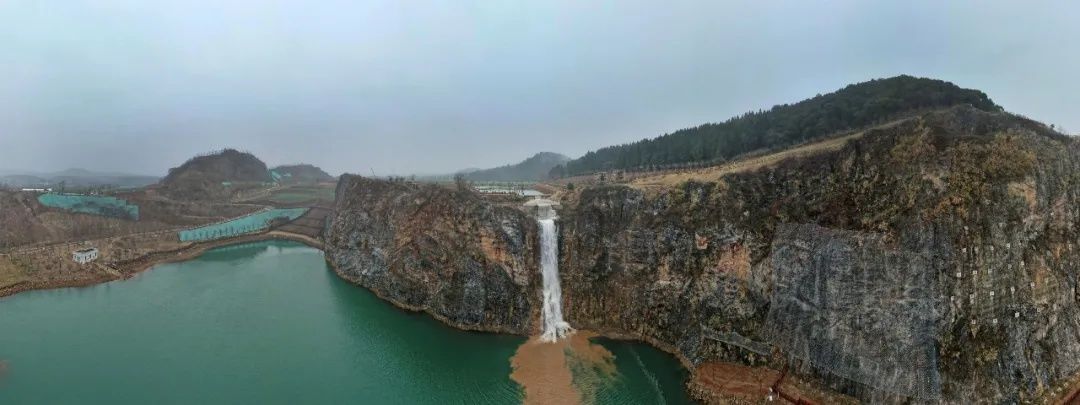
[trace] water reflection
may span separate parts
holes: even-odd
[[[448,326],[423,313],[402,310],[379,298],[368,290],[353,285],[339,278],[327,267],[325,281],[334,297],[332,301],[337,313],[344,321],[337,324],[342,333],[353,337],[347,343],[350,347],[352,361],[359,363],[392,364],[396,367],[374,371],[408,387],[407,392],[427,392],[414,400],[421,402],[428,400],[437,403],[501,404],[520,403],[523,397],[522,389],[509,378],[511,370],[509,359],[515,347],[526,339],[517,336],[463,331]]]
[[[0,382],[0,403],[87,403],[140,404],[158,402],[165,392],[174,403],[265,403],[494,404],[521,403],[523,390],[510,379],[510,358],[524,339],[517,336],[459,331],[422,314],[403,311],[332,274],[320,251],[292,242],[268,241],[221,247],[189,261],[159,265],[135,278],[90,287],[18,294],[0,301],[0,356],[7,372]],[[643,397],[623,396],[630,403],[655,403],[655,393]],[[680,382],[665,387],[666,392],[683,390]],[[667,363],[648,367],[674,368],[673,358]],[[619,375],[635,375],[633,370],[619,370]],[[616,350],[616,366],[620,366],[621,355]]]
[[[252,243],[244,243],[219,247],[210,250],[199,256],[198,260],[208,262],[237,262],[249,260],[263,253],[271,251],[274,246],[259,242]]]

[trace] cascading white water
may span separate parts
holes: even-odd
[[[563,320],[561,305],[561,290],[558,269],[558,240],[557,236],[554,211],[548,206],[543,206],[538,209],[538,220],[540,225],[541,263],[543,290],[543,302],[542,313],[544,322],[541,340],[552,342],[564,337],[573,331],[569,324]]]

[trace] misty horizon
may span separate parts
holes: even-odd
[[[1054,8],[996,2],[968,6],[927,2],[893,5],[846,2],[824,6],[795,3],[727,5],[620,3],[619,7],[565,2],[508,6],[481,4],[433,3],[423,7],[402,7],[393,2],[346,4],[167,2],[8,2],[0,7],[5,51],[0,69],[9,80],[0,87],[0,170],[54,172],[70,168],[160,176],[193,156],[229,147],[250,152],[270,165],[311,163],[333,174],[428,175],[512,164],[544,150],[576,158],[591,150],[640,140],[831,92],[853,83],[905,74],[949,81],[961,87],[982,90],[1007,110],[1074,132],[1080,125],[1070,106],[1080,105],[1080,84],[1071,77],[1080,55],[1061,51],[1060,39],[1080,34],[1075,21],[1080,7]]]

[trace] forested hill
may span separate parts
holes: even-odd
[[[203,200],[224,198],[231,194],[231,182],[268,182],[273,181],[265,163],[250,153],[229,149],[225,149],[220,151],[195,157],[178,167],[170,169],[167,176],[159,183],[162,191],[171,198],[182,200]]]
[[[915,111],[940,108],[960,104],[969,104],[981,110],[996,111],[1001,109],[982,91],[961,88],[949,82],[903,75],[885,79],[878,79],[851,85],[832,93],[818,96],[792,104],[777,105],[766,111],[749,112],[721,123],[712,123],[681,130],[652,139],[599,149],[553,169],[550,175],[557,177],[607,170],[660,166],[693,162],[713,162],[722,161],[751,151],[775,149],[826,136],[836,132],[885,122]]]
[[[502,166],[490,169],[470,171],[462,173],[467,179],[475,181],[527,181],[542,180],[546,178],[553,167],[566,163],[570,158],[560,154],[551,152],[541,152],[516,164]]]
[[[247,181],[270,182],[271,178],[267,166],[251,153],[238,151],[234,149],[223,149],[223,150],[191,158],[179,167],[169,169],[167,176],[162,180],[162,184],[167,185],[180,181],[185,178],[198,177],[207,178],[213,181]]]
[[[318,167],[310,164],[295,164],[293,165],[282,165],[275,167],[271,170],[271,176],[281,183],[289,184],[294,183],[317,182],[324,182],[333,181],[336,179]]]

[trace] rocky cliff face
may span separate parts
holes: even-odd
[[[329,217],[326,233],[326,253],[332,264],[342,276],[374,291],[382,297],[408,309],[424,311],[448,323],[465,329],[528,334],[539,310],[539,283],[536,223],[519,210],[487,204],[471,191],[450,189],[434,185],[419,186],[344,175],[339,182],[334,213]]]
[[[626,334],[669,345],[693,363],[716,360],[780,367],[785,363],[800,366],[796,371],[860,398],[1003,402],[1029,400],[1080,369],[1080,316],[1077,292],[1077,233],[1080,156],[1076,142],[1046,130],[1041,125],[1009,115],[956,108],[868,131],[837,151],[785,162],[756,172],[729,174],[719,183],[687,183],[674,189],[653,192],[617,186],[584,189],[562,210],[562,266],[567,317],[574,326]],[[773,348],[779,349],[780,359],[769,356]]]
[[[681,355],[690,365],[719,361],[781,368],[788,364],[797,375],[859,398],[885,401],[1012,402],[1032,400],[1080,370],[1080,297],[1077,292],[1080,150],[1076,142],[1023,118],[961,107],[929,114],[865,132],[839,149],[786,160],[763,169],[727,174],[718,182],[688,182],[672,188],[587,187],[563,196],[559,222],[561,273],[566,318],[574,327],[645,340]],[[405,306],[424,310],[466,328],[527,333],[538,313],[539,287],[534,221],[510,208],[495,207],[466,192],[373,181],[350,176],[339,182],[337,213],[328,228],[328,256],[344,275]]]

